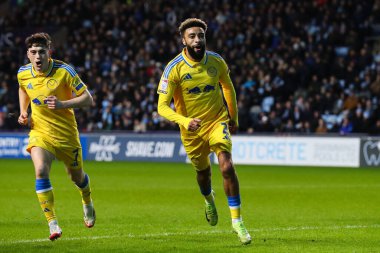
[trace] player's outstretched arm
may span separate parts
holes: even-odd
[[[170,106],[170,102],[172,97],[167,95],[168,94],[161,94],[159,95],[158,104],[158,112],[161,116],[182,126],[189,130],[189,126],[192,119],[190,118],[185,117],[175,112]]]
[[[72,108],[78,108],[90,106],[93,102],[93,99],[91,95],[87,89],[83,92],[83,93],[78,96],[71,99],[65,101],[61,101],[55,96],[51,96],[47,97],[46,102],[48,106],[49,109],[53,109]]]
[[[221,76],[219,77],[219,81],[221,85],[223,91],[223,95],[226,102],[229,115],[231,122],[229,122],[229,127],[232,134],[232,131],[236,131],[239,125],[238,118],[238,113],[237,104],[236,93],[234,87],[234,86],[230,77],[230,71],[225,61],[223,59],[222,63],[222,67]]]
[[[30,103],[30,99],[26,92],[23,89],[19,88],[19,99],[20,115],[18,119],[18,123],[22,125],[27,125],[28,123],[28,114],[27,110],[28,108]]]
[[[223,93],[227,106],[230,118],[234,122],[237,127],[238,125],[238,113],[237,106],[236,95],[232,82],[230,83],[221,83],[222,85]]]

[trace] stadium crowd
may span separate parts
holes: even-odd
[[[189,17],[198,17],[208,22],[207,47],[223,56],[231,70],[231,77],[237,93],[240,128],[240,133],[274,132],[281,133],[338,133],[344,135],[352,133],[380,134],[380,55],[379,48],[380,0],[374,0],[313,0],[308,1],[286,0],[245,1],[241,0],[196,0],[104,1],[69,0],[58,2],[46,0],[36,1],[6,1],[0,6],[0,130],[21,129],[13,115],[18,115],[18,85],[16,75],[19,67],[26,63],[24,40],[30,33],[43,31],[51,34],[53,38],[53,57],[71,64],[88,86],[96,101],[91,108],[76,112],[79,131],[88,132],[103,130],[127,130],[137,132],[173,129],[177,127],[157,115],[157,85],[165,66],[182,48],[177,28],[181,21]]]

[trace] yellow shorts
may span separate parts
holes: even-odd
[[[39,133],[31,132],[29,135],[29,141],[28,145],[26,149],[30,154],[32,147],[39,147],[44,149],[48,151],[54,155],[58,160],[63,161],[66,166],[71,169],[82,169],[83,165],[82,149],[80,143],[79,138],[75,138],[65,141],[58,141],[48,136],[43,135]]]
[[[197,171],[201,171],[207,169],[210,165],[209,153],[214,152],[218,155],[221,151],[225,151],[231,153],[232,147],[231,135],[229,131],[227,122],[218,122],[210,128],[200,129],[199,132],[192,133],[188,133],[184,135],[181,135],[182,142],[186,151],[186,152],[194,167]]]

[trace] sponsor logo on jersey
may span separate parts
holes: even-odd
[[[48,104],[47,103],[46,96],[41,95],[37,97],[33,99],[32,98],[32,103],[39,106],[44,105]]]
[[[203,90],[203,92],[209,92],[215,90],[215,86],[211,85],[206,85]]]
[[[197,94],[201,93],[201,89],[199,87],[195,87],[193,88],[188,90],[188,94]]]

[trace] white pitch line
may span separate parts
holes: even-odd
[[[188,235],[199,235],[222,234],[226,234],[231,233],[231,230],[217,230],[213,231],[197,231],[175,232],[154,233],[150,234],[132,234],[118,235],[82,237],[63,237],[58,240],[62,241],[90,240],[108,239],[119,238],[140,238],[169,236]],[[286,227],[255,229],[250,229],[249,232],[260,232],[283,231],[294,231],[317,230],[331,230],[352,229],[375,228],[380,228],[380,224],[374,224],[372,225],[355,225],[333,226],[322,227],[316,226],[292,227]],[[28,240],[19,240],[13,241],[1,240],[0,245],[13,244],[22,244],[44,242],[49,242],[49,239],[32,239]]]

